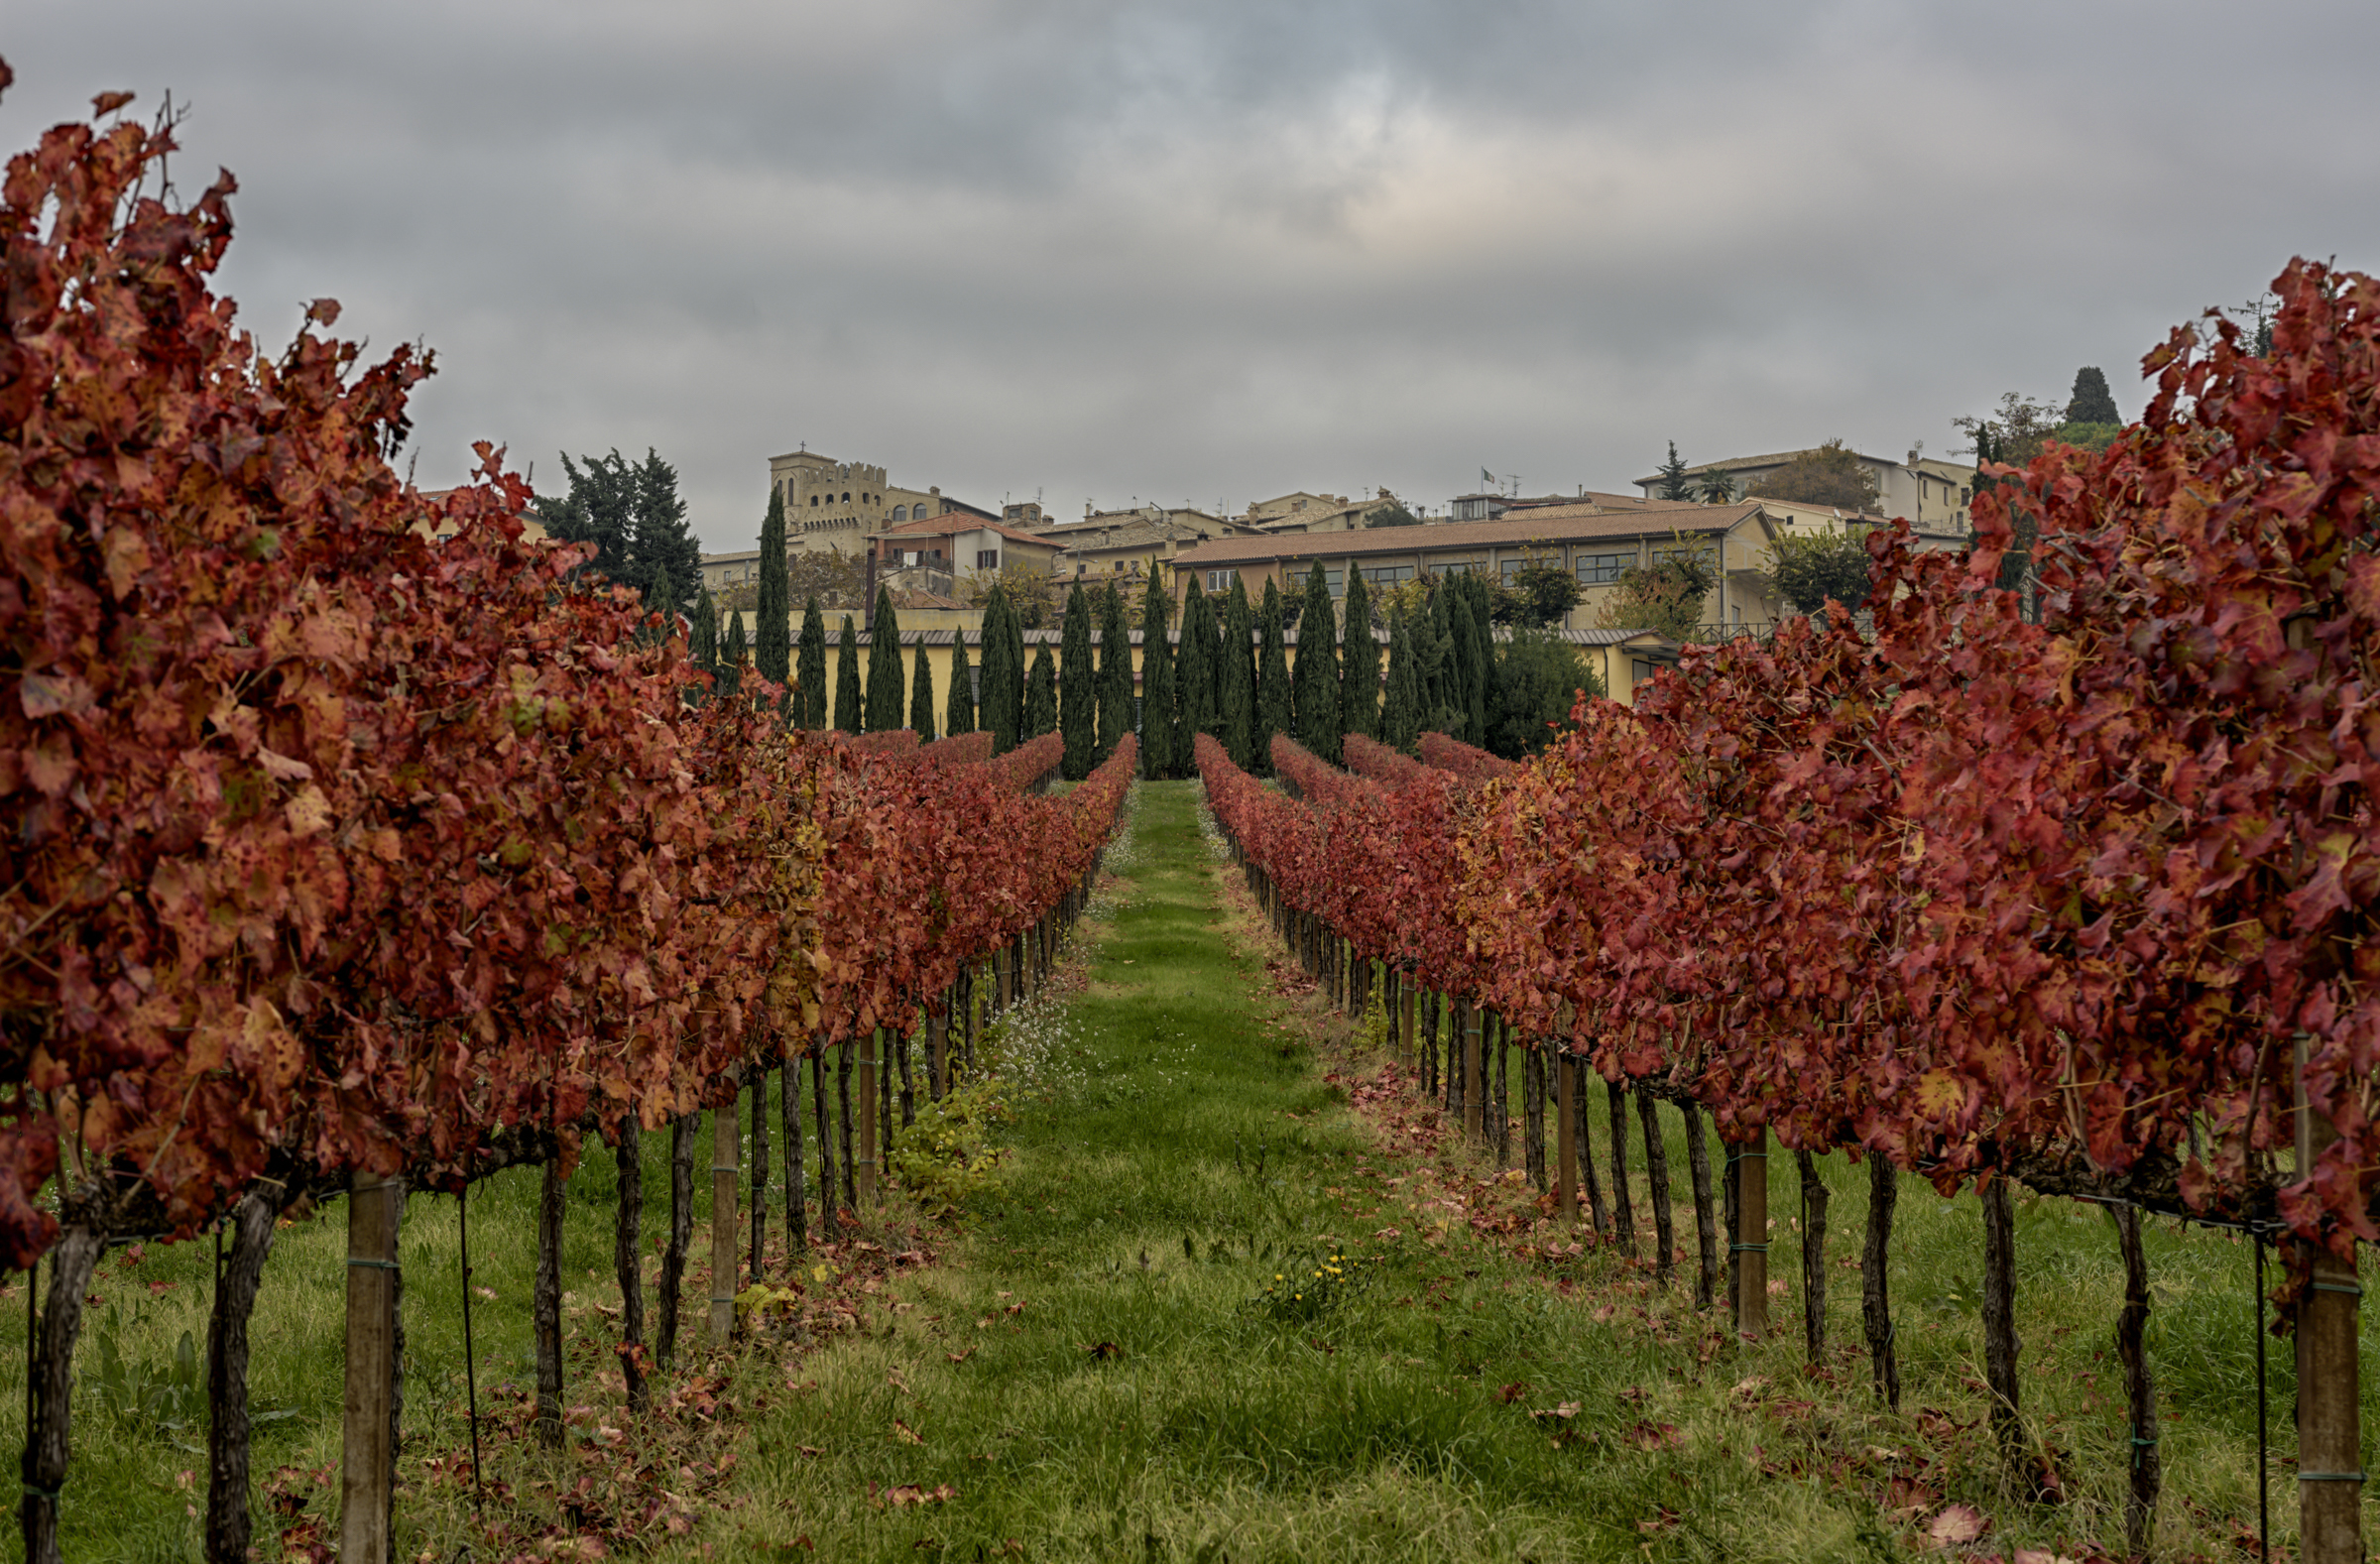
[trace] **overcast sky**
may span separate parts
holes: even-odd
[[[765,503],[768,456],[801,444],[986,505],[1039,495],[1059,516],[1145,500],[1238,508],[1283,491],[1394,492],[1435,507],[1490,469],[1539,491],[1624,487],[1676,444],[1691,462],[1843,438],[1878,455],[1959,447],[1951,420],[2014,390],[2063,403],[2078,365],[2102,365],[2127,416],[2139,412],[2138,357],[2181,318],[2252,298],[2295,252],[2370,269],[2380,257],[2380,7],[2367,0],[2002,0],[1997,5],[1647,0],[872,0],[834,5],[410,0],[394,7],[227,0],[10,0],[0,42],[19,83],[0,105],[0,146],[14,151],[108,87],[188,101],[181,187],[221,164],[241,180],[225,286],[268,343],[287,339],[304,299],[329,294],[378,348],[419,338],[440,366],[416,402],[418,482],[458,480],[474,437],[495,437],[550,492],[561,452],[657,449],[677,465],[706,548],[751,547]]]

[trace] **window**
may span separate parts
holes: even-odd
[[[1411,565],[1377,565],[1360,567],[1362,575],[1368,583],[1377,586],[1392,586],[1414,579],[1415,567]]]
[[[817,495],[812,495],[809,500],[810,507],[817,508],[821,502],[821,497]]]
[[[891,519],[894,522],[899,522],[907,519],[907,509],[905,505],[893,507]]]
[[[1640,684],[1652,677],[1656,669],[1656,664],[1644,659],[1632,659],[1630,663],[1631,679],[1632,684]]]
[[[1238,571],[1234,569],[1219,569],[1206,571],[1206,589],[1211,592],[1226,591],[1238,578]]]
[[[1651,552],[1652,563],[1657,566],[1676,560],[1710,559],[1710,549],[1704,544],[1669,545],[1655,546]]]
[[[976,561],[976,569],[998,569],[1000,560],[999,550],[995,549],[982,549],[977,552]]]
[[[1085,576],[1087,572],[1087,564],[1078,562],[1075,567],[1075,574],[1078,579]]]
[[[852,494],[848,490],[842,493],[841,499],[842,503],[849,503],[852,499]]]
[[[1582,585],[1614,583],[1632,562],[1632,555],[1623,551],[1577,555],[1575,572]]]
[[[1331,597],[1336,598],[1344,596],[1347,572],[1344,566],[1331,567],[1326,566],[1324,572],[1326,583]]]

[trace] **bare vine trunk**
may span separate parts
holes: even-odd
[[[1802,1204],[1801,1266],[1804,1297],[1806,1358],[1813,1368],[1823,1365],[1827,1347],[1827,1300],[1826,1244],[1830,1193],[1809,1150],[1796,1150],[1795,1155]]]
[[[2129,1488],[2126,1514],[2127,1553],[2145,1558],[2153,1543],[2156,1504],[2161,1484],[2158,1417],[2154,1382],[2145,1351],[2145,1332],[2152,1310],[2138,1209],[2126,1204],[2113,1209],[2126,1284],[2125,1304],[2116,1326],[2116,1347],[2124,1374],[2131,1426]]]
[[[1534,1186],[1543,1192],[1548,1186],[1546,1127],[1547,1072],[1543,1047],[1530,1047],[1523,1053],[1524,1158],[1527,1172]]]
[[[801,1114],[801,1074],[798,1057],[790,1057],[781,1070],[779,1098],[786,1165],[785,1212],[788,1258],[808,1249],[808,1233],[805,1152]]]
[[[2027,1449],[2022,1422],[2017,1363],[2020,1345],[2014,1322],[2013,1205],[2009,1180],[1992,1176],[1981,1190],[1985,1235],[1981,1307],[1986,1377],[1991,1396],[1991,1424],[2011,1472],[2021,1469]]]
[[[1593,1074],[1584,1056],[1574,1058],[1574,1111],[1576,1153],[1586,1196],[1591,1229],[1600,1242],[1611,1236],[1611,1222],[1595,1156],[1591,1123],[1589,1085]]]
[[[566,1187],[557,1153],[542,1164],[537,1230],[537,1252],[533,1300],[536,1379],[535,1431],[540,1443],[557,1449],[562,1441],[562,1354],[560,1336],[559,1255],[566,1204]]]
[[[1862,1257],[1862,1305],[1865,1334],[1871,1360],[1871,1377],[1876,1393],[1889,1409],[1898,1410],[1900,1399],[1895,1333],[1889,1306],[1889,1247],[1898,1187],[1898,1172],[1882,1154],[1868,1153],[1870,1194]]]
[[[624,1117],[615,1146],[618,1192],[615,1246],[616,1278],[622,1294],[622,1308],[619,1357],[625,1381],[627,1402],[632,1415],[642,1415],[650,1406],[650,1389],[644,1370],[644,1295],[641,1255],[644,1190],[642,1175],[642,1129],[633,1109]]]
[[[1690,1180],[1695,1208],[1698,1245],[1696,1308],[1709,1310],[1715,1302],[1720,1272],[1718,1253],[1719,1214],[1716,1208],[1711,1159],[1700,1105],[1688,1100],[1680,1105],[1684,1124]]]
[[[27,1441],[23,1459],[21,1519],[28,1564],[61,1564],[58,1532],[59,1502],[67,1471],[70,1446],[70,1395],[73,1380],[71,1361],[93,1270],[105,1244],[100,1235],[84,1225],[66,1226],[46,1260],[53,1269],[49,1297],[39,1323],[39,1354],[33,1369],[31,1402],[36,1423]]]
[[[259,1184],[242,1197],[229,1221],[234,1236],[212,1301],[208,1341],[209,1486],[205,1532],[206,1558],[213,1564],[245,1564],[253,1537],[250,1509],[250,1420],[248,1406],[249,1325],[264,1265],[272,1251],[280,1207],[275,1185]]]
[[[823,1241],[833,1242],[839,1228],[839,1189],[835,1156],[836,1139],[827,1086],[829,1072],[824,1048],[820,1046],[813,1052],[811,1060],[811,1081],[815,1121],[818,1138],[819,1189],[819,1226]]]
[[[750,1167],[749,1273],[756,1284],[764,1274],[765,1242],[769,1212],[768,1189],[771,1159],[767,1120],[768,1092],[768,1073],[763,1070],[756,1073],[750,1112]]]
[[[1676,1251],[1666,1149],[1658,1115],[1658,1103],[1647,1083],[1639,1081],[1635,1092],[1645,1148],[1648,1188],[1655,1230],[1656,1281],[1665,1287],[1672,1278]]]
[[[664,1369],[672,1365],[680,1321],[680,1305],[685,1263],[691,1239],[693,1190],[693,1161],[700,1117],[698,1112],[677,1116],[671,1124],[670,1190],[669,1226],[657,1286],[656,1362]]]
[[[1628,1115],[1626,1088],[1617,1080],[1607,1083],[1607,1128],[1611,1144],[1611,1173],[1615,1240],[1632,1259],[1634,1234],[1632,1206],[1627,1173],[1626,1147]]]

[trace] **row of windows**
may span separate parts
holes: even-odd
[[[1614,584],[1624,571],[1638,562],[1635,549],[1575,554],[1573,567],[1581,585]],[[1375,587],[1390,587],[1415,579],[1416,567],[1410,564],[1358,566],[1363,578]],[[1673,545],[1655,546],[1650,557],[1656,565],[1675,559],[1711,556],[1707,544]],[[1514,584],[1520,572],[1534,562],[1527,558],[1509,558],[1499,561],[1499,577],[1506,586]],[[1325,576],[1333,597],[1344,595],[1346,567],[1325,566]],[[1238,573],[1232,570],[1206,571],[1208,591],[1226,590]],[[1474,573],[1483,566],[1467,562],[1441,565],[1436,574]],[[1301,580],[1307,572],[1292,570],[1292,578]]]

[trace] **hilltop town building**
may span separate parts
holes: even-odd
[[[1914,449],[1903,462],[1856,452],[1851,453],[1876,481],[1883,516],[1908,518],[1918,534],[1964,538],[1969,530],[1972,468],[1924,456]],[[1746,499],[1753,485],[1816,447],[1705,462],[1687,469],[1688,477],[1699,488],[1704,475],[1724,471],[1732,481],[1732,496]],[[1650,502],[1661,503],[1656,494],[1663,480],[1659,473],[1632,481]]]

